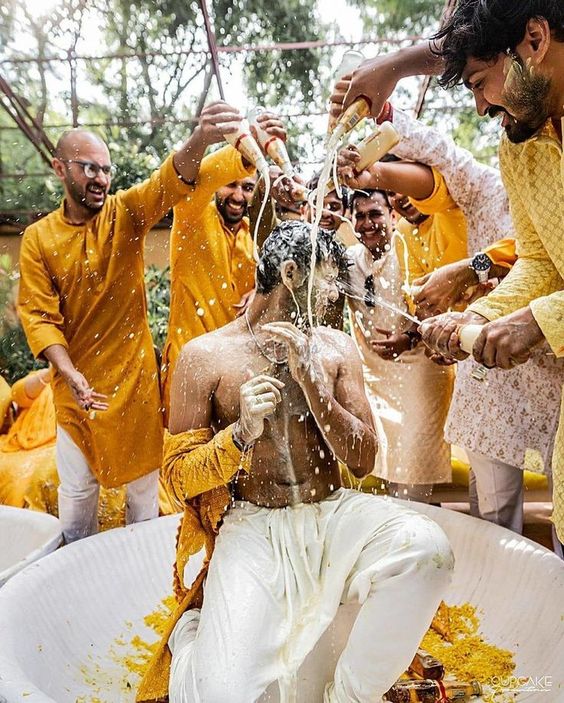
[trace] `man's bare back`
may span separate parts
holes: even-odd
[[[262,435],[255,441],[250,474],[239,474],[234,483],[234,497],[263,506],[276,508],[303,502],[321,501],[341,486],[338,462],[327,441],[331,431],[330,424],[323,425],[324,433],[320,430],[318,410],[316,420],[302,387],[293,376],[287,363],[276,364],[271,361],[272,357],[261,344],[257,335],[251,335],[246,320],[241,318],[216,331],[191,341],[183,350],[183,357],[192,367],[189,377],[198,384],[197,394],[207,409],[196,409],[196,416],[182,422],[195,429],[195,424],[210,427],[216,432],[233,424],[240,418],[240,387],[251,378],[264,375],[284,383],[275,411],[266,418]],[[331,403],[343,405],[346,413],[354,413],[349,431],[354,432],[356,422],[372,428],[372,422],[362,383],[362,372],[355,365],[356,348],[348,336],[331,328],[316,327],[310,339],[311,356],[315,359],[316,379],[312,382],[323,387],[325,409],[328,414],[326,420],[330,423]],[[173,398],[174,405],[182,404],[182,397]],[[176,383],[176,395],[183,393]],[[269,337],[263,333],[261,339]]]

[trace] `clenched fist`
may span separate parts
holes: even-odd
[[[240,389],[240,417],[234,427],[233,437],[245,445],[249,445],[255,442],[262,434],[264,430],[264,420],[275,411],[277,404],[281,402],[281,390],[284,386],[283,382],[267,375],[261,374],[243,384]]]

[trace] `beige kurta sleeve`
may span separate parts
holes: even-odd
[[[557,357],[564,357],[564,291],[559,291],[550,295],[532,301],[530,305],[534,318],[541,329],[552,350]]]
[[[537,231],[527,211],[514,176],[515,166],[504,138],[500,150],[500,163],[502,175],[509,197],[511,212],[517,236],[517,253],[519,258],[510,272],[498,287],[489,295],[474,303],[468,308],[490,320],[497,319],[526,306],[538,298],[545,298],[562,289],[563,281],[541,240]],[[540,304],[541,309],[545,309],[546,302]],[[555,304],[553,300],[549,307]],[[532,308],[534,313],[536,303]]]

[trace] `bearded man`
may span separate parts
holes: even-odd
[[[158,469],[161,463],[163,427],[157,365],[147,319],[144,280],[144,243],[146,234],[188,191],[206,147],[238,129],[242,116],[221,102],[206,108],[189,140],[143,183],[109,196],[113,168],[107,146],[97,134],[78,129],[63,133],[57,144],[53,167],[64,188],[64,199],[59,209],[25,229],[21,249],[18,311],[31,349],[35,356],[46,359],[54,369],[53,390],[57,421],[57,468],[59,475],[59,516],[67,543],[96,533],[99,485],[109,488],[127,484],[126,521],[130,523],[158,516]]]
[[[562,123],[564,115],[564,6],[561,0],[461,0],[434,40],[365,62],[352,76],[337,84],[332,100],[334,116],[361,95],[369,98],[373,115],[378,115],[400,78],[420,74],[442,74],[440,82],[448,88],[462,82],[473,94],[480,116],[501,117],[504,133],[500,146],[500,168],[508,196],[517,238],[518,261],[499,287],[488,296],[476,302],[464,313],[449,313],[437,317],[422,330],[424,341],[438,353],[459,359],[468,356],[459,349],[460,326],[470,323],[484,326],[472,349],[473,358],[487,367],[507,369],[528,361],[537,349],[544,347],[559,358],[564,356],[564,248],[561,233],[564,217],[564,176],[562,138]],[[554,523],[561,542],[564,538],[564,404],[563,400],[553,458],[553,481]]]

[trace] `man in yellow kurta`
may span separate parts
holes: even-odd
[[[187,193],[197,174],[198,165],[207,146],[222,139],[223,133],[236,131],[242,117],[222,102],[204,109],[199,124],[188,141],[142,184],[109,196],[112,168],[107,146],[98,136],[78,129],[64,134],[59,141],[52,167],[63,185],[65,196],[60,208],[26,229],[22,243],[20,261],[19,313],[32,353],[49,361],[55,370],[52,382],[57,421],[57,464],[59,475],[59,514],[67,542],[95,533],[99,484],[107,488],[128,483],[126,519],[129,523],[157,516],[157,470],[161,462],[163,427],[157,368],[146,312],[143,252],[146,232]]]
[[[425,332],[425,340],[441,353],[459,355],[458,328],[468,322],[485,326],[473,349],[473,356],[488,367],[510,368],[528,360],[535,347],[544,344],[558,357],[564,356],[564,244],[562,238],[564,219],[564,161],[562,145],[562,121],[564,117],[564,85],[562,81],[564,62],[564,5],[549,2],[539,15],[538,3],[503,1],[468,2],[458,8],[444,30],[442,52],[445,62],[444,83],[450,85],[462,80],[473,91],[479,113],[492,115],[502,112],[505,131],[500,148],[500,166],[509,197],[517,238],[519,259],[501,285],[487,298],[477,301],[464,316],[451,315],[439,317]],[[560,541],[564,540],[564,410],[562,406],[553,459],[554,505],[553,519]]]
[[[193,338],[219,328],[235,319],[239,302],[254,286],[253,243],[246,214],[255,186],[255,167],[245,162],[239,151],[230,146],[226,146],[202,159],[196,185],[192,191],[175,206],[171,242],[171,297],[168,335],[163,354],[163,397],[167,408],[174,367],[182,346]]]

